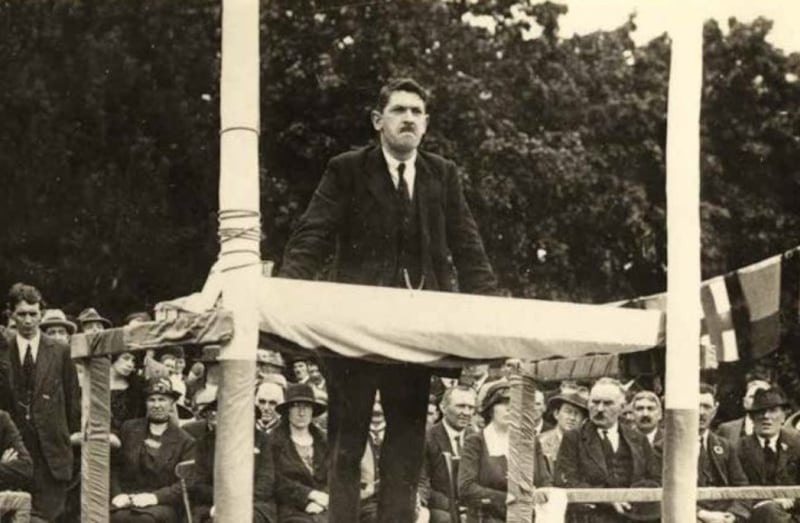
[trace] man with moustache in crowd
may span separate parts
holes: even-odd
[[[64,512],[68,487],[73,475],[73,453],[69,435],[80,430],[80,398],[77,374],[67,345],[42,334],[40,328],[44,304],[41,294],[35,287],[18,282],[11,287],[8,298],[8,308],[17,326],[16,336],[9,343],[11,397],[14,404],[10,411],[33,462],[32,504],[34,520],[54,521]]]
[[[287,244],[279,276],[307,279],[315,278],[332,253],[330,280],[343,283],[483,294],[496,294],[497,282],[487,258],[477,226],[462,191],[455,163],[418,148],[428,127],[428,92],[412,79],[396,79],[382,87],[371,120],[380,144],[344,153],[331,160],[308,207]],[[332,459],[330,478],[330,523],[353,523],[359,516],[359,466],[365,446],[375,391],[379,389],[388,424],[380,466],[379,520],[395,523],[411,523],[416,517],[416,491],[423,462],[426,414],[431,370],[421,365],[381,363],[344,358],[329,358],[326,364],[330,411],[329,427]]]
[[[710,431],[710,427],[719,406],[715,396],[717,391],[711,386],[702,382],[699,392],[699,434],[698,487],[729,487],[748,486],[748,481],[733,445],[723,438]],[[697,518],[699,523],[732,523],[748,521],[749,515],[748,503],[738,500],[711,500],[698,502]]]
[[[554,486],[569,488],[628,488],[646,480],[660,483],[660,473],[658,461],[646,437],[637,431],[623,426],[619,419],[625,400],[625,391],[619,381],[611,378],[600,378],[592,388],[589,397],[589,419],[581,428],[564,434],[556,461]],[[630,520],[625,516],[632,510],[631,504],[626,502],[615,502],[610,504],[588,505],[571,505],[568,512],[573,523],[626,523]]]
[[[663,451],[663,431],[661,427],[661,422],[663,415],[661,402],[658,396],[652,391],[643,390],[636,393],[631,402],[634,418],[634,424],[637,430],[645,435],[660,461]]]
[[[800,485],[800,435],[794,430],[783,427],[789,403],[781,390],[776,388],[758,390],[754,396],[748,412],[754,423],[753,434],[740,438],[737,449],[738,455],[745,473],[751,485],[758,486]],[[758,502],[753,506],[750,523],[761,523],[800,522],[800,508],[795,498],[776,498]]]
[[[450,511],[451,507],[449,492],[449,476],[443,453],[448,453],[452,456],[459,457],[466,437],[471,431],[470,424],[476,409],[476,395],[474,389],[467,385],[458,385],[445,391],[441,404],[443,418],[428,431],[425,442],[425,459],[420,484],[420,502],[430,510],[430,523],[451,523]],[[457,467],[452,473],[457,477]]]
[[[179,462],[194,459],[194,440],[173,421],[171,415],[180,394],[173,389],[172,382],[166,377],[151,378],[145,391],[146,401],[146,417],[130,420],[124,423],[120,431],[121,449],[112,457],[111,478],[111,523],[177,523],[182,497],[180,482],[175,473],[175,467]]]

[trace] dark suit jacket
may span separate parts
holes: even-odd
[[[322,432],[313,425],[310,428],[313,438],[313,473],[306,467],[290,437],[288,422],[284,421],[270,434],[270,446],[275,465],[276,491],[278,506],[279,521],[304,515],[309,493],[313,490],[328,492],[328,449],[327,442]]]
[[[442,420],[433,425],[426,435],[424,463],[420,481],[419,493],[422,503],[430,509],[436,509],[448,511],[450,506],[449,495],[449,483],[447,467],[443,455],[444,451],[454,455],[451,443]],[[464,439],[475,431],[467,427]],[[458,471],[455,467],[455,477],[457,478]]]
[[[54,478],[64,481],[71,480],[73,469],[73,450],[70,443],[70,434],[80,430],[80,396],[75,366],[71,359],[69,346],[42,334],[36,359],[32,402],[30,408],[32,424],[35,430],[44,459]],[[11,363],[11,379],[12,389],[21,367],[16,337],[9,342],[9,356]],[[15,399],[15,405],[12,416],[17,426],[21,427],[25,421],[25,414]]]
[[[587,421],[580,428],[564,433],[556,460],[554,481],[555,485],[567,488],[601,488],[609,486],[608,471],[603,453],[601,440],[594,423]],[[632,457],[632,466],[631,483],[647,480],[660,482],[661,473],[657,459],[646,437],[637,431],[620,425],[620,438],[628,443]]]
[[[775,485],[793,485],[800,484],[800,437],[796,432],[782,428],[778,443],[781,447],[778,453],[777,474]],[[741,438],[736,449],[743,469],[751,485],[767,485],[765,478],[765,468],[762,449],[755,433]]]
[[[717,428],[716,433],[720,436],[726,439],[735,446],[736,446],[741,438],[745,436],[744,431],[744,416],[727,422],[721,423]]]
[[[274,498],[275,480],[275,470],[267,435],[255,430],[253,499],[254,505],[254,512],[259,512],[262,516],[261,520],[273,522],[277,521],[277,511]],[[214,476],[215,442],[216,432],[207,430],[207,423],[206,428],[198,437],[195,449],[195,465],[194,472],[189,482],[188,489],[192,504],[212,506],[214,502]]]
[[[330,253],[335,253],[331,281],[392,287],[396,283],[395,264],[398,246],[394,234],[394,225],[387,212],[397,195],[380,146],[370,146],[342,154],[331,159],[310,203],[285,249],[280,276],[313,280]],[[419,215],[422,271],[425,279],[425,288],[435,290],[453,290],[448,255],[452,253],[461,292],[492,293],[496,287],[496,281],[484,250],[478,229],[463,194],[454,163],[434,154],[418,151],[416,162],[416,177],[413,195]]]
[[[121,493],[131,493],[150,492],[156,495],[159,505],[179,505],[182,499],[180,483],[175,473],[175,467],[179,462],[194,459],[194,440],[185,432],[171,422],[161,437],[161,446],[156,470],[149,470],[143,466],[141,458],[148,431],[148,422],[145,417],[124,422],[120,431],[122,446],[116,453],[112,454],[111,481],[111,497]]]
[[[740,462],[734,446],[727,440],[709,431],[707,443],[707,454],[711,465],[722,480],[717,484],[706,484],[702,471],[698,469],[698,487],[706,487],[747,486],[749,482]],[[718,501],[699,501],[697,507],[713,511],[726,511],[746,520],[749,516],[749,503],[739,500],[722,500]]]
[[[8,413],[0,410],[0,455],[8,449],[13,448],[18,454],[17,459],[4,463],[0,463],[0,490],[28,490],[33,474],[33,466],[31,458],[22,440],[20,433]]]

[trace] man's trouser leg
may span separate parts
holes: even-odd
[[[378,508],[379,521],[397,523],[413,523],[415,519],[416,497],[423,460],[425,441],[425,429],[429,396],[431,371],[424,366],[409,364],[387,364],[382,366],[379,383],[382,404],[387,424],[381,451],[379,467]]]
[[[328,420],[330,461],[329,482],[330,505],[329,510],[329,523],[353,523],[359,520],[360,490],[360,465],[365,449],[376,389],[377,364],[344,358],[331,358],[326,361],[329,408]]]

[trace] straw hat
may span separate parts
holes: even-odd
[[[68,320],[64,312],[59,309],[48,309],[44,312],[40,327],[43,331],[52,326],[62,326],[66,328],[70,335],[74,334],[77,330],[76,324]]]
[[[102,324],[107,328],[111,327],[112,323],[107,319],[101,316],[96,309],[92,307],[85,309],[79,314],[78,319],[79,323],[82,325],[93,322],[98,322]]]

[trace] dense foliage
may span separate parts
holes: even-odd
[[[273,0],[262,2],[262,203],[265,257],[276,259],[330,156],[373,139],[368,116],[379,86],[390,76],[411,75],[433,88],[432,123],[425,147],[457,160],[490,255],[502,283],[514,295],[586,302],[608,302],[664,289],[665,237],[664,157],[670,40],[664,35],[638,48],[631,38],[636,19],[621,20],[619,29],[571,37],[559,34],[558,19],[566,8],[549,2],[534,5],[515,1],[410,0],[334,3]],[[0,171],[4,190],[0,194],[0,287],[21,279],[40,285],[52,302],[73,313],[90,304],[116,319],[129,311],[199,289],[216,254],[220,17],[218,2],[150,0],[126,1],[0,0]],[[750,25],[731,21],[729,33],[707,23],[703,127],[704,272],[707,277],[752,262],[800,243],[799,55],[786,55],[765,41],[771,24],[761,18]],[[465,14],[493,17],[494,31],[463,22]],[[539,38],[525,39],[530,22],[511,11],[525,12],[543,29]]]

